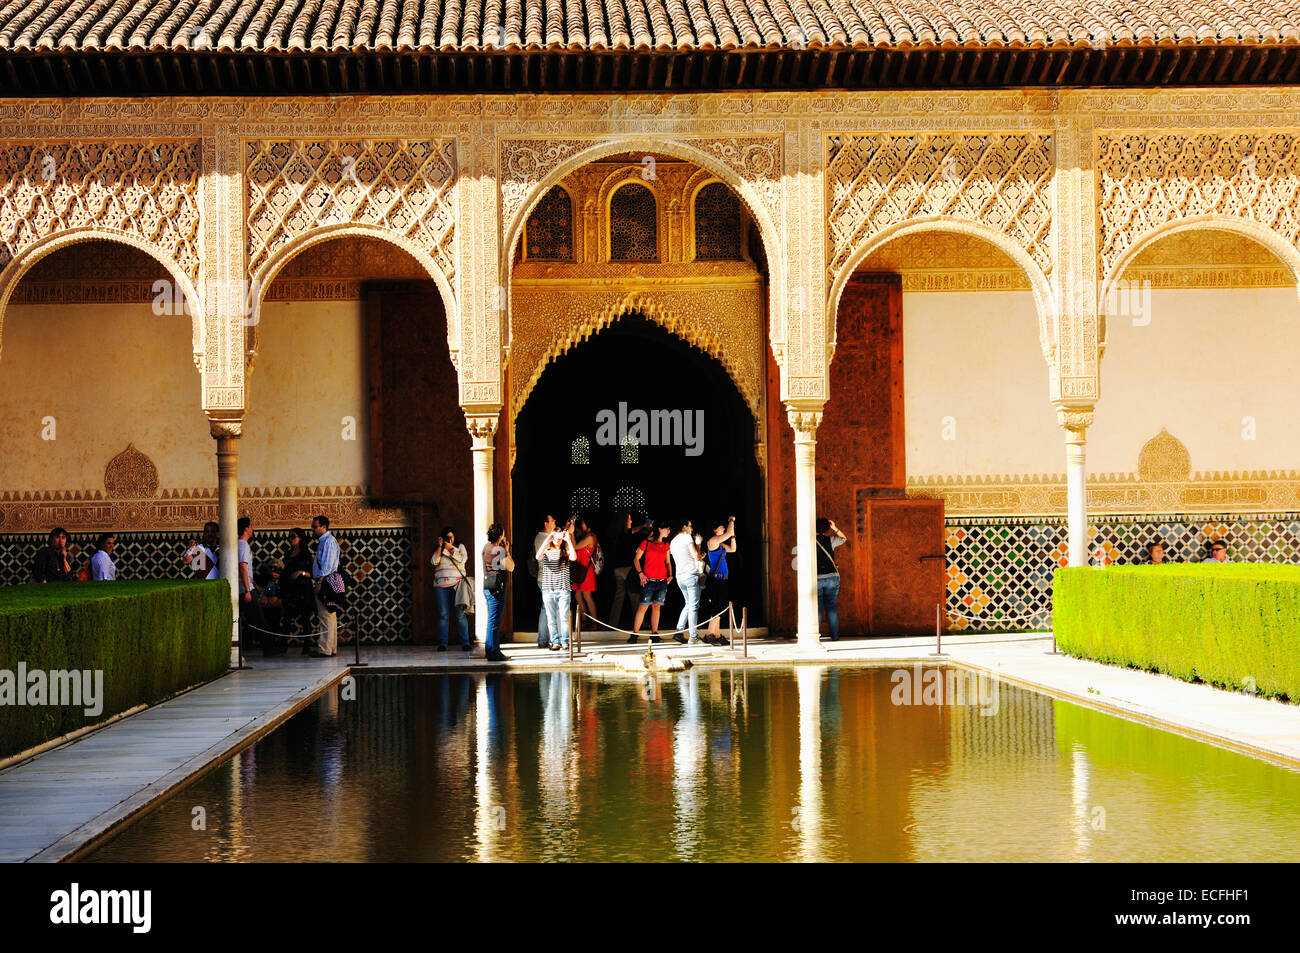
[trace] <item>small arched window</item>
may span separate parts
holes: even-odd
[[[579,436],[572,441],[571,446],[571,465],[589,465],[591,458],[590,443],[587,437],[583,436]]]
[[[623,438],[620,445],[621,459],[622,464],[639,464],[639,443],[630,436],[632,435],[628,435]]]
[[[549,190],[534,209],[527,221],[525,231],[526,258],[535,260],[572,261],[574,257],[573,248],[573,214],[571,196],[561,187],[557,186]]]
[[[575,513],[584,514],[592,513],[600,508],[600,496],[598,491],[590,487],[581,487],[573,490],[570,499],[570,511]]]
[[[657,213],[655,199],[649,188],[636,183],[630,183],[619,188],[612,197],[610,205],[610,260],[615,261],[653,261],[658,259],[657,238]]]
[[[697,260],[742,260],[742,239],[744,218],[739,200],[727,185],[720,182],[713,182],[700,189],[696,194],[694,212],[695,246],[695,256]]]
[[[613,509],[618,510],[628,510],[638,514],[644,514],[647,510],[645,493],[638,487],[623,486],[616,491],[613,502]]]

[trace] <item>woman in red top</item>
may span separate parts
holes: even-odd
[[[626,641],[635,644],[647,609],[651,609],[651,634],[648,641],[655,643],[662,641],[657,633],[662,606],[666,597],[669,574],[669,525],[662,525],[651,529],[651,534],[637,549],[634,558],[634,566],[640,577],[642,596],[635,616],[633,632]]]
[[[576,595],[574,602],[574,613],[585,612],[592,617],[596,617],[596,609],[594,597],[597,587],[597,577],[591,562],[599,541],[584,519],[579,517],[575,524],[574,530],[576,562],[586,568],[584,573],[574,570],[574,576],[581,575],[583,581],[572,583],[572,589]]]

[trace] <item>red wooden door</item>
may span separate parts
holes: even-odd
[[[946,599],[946,576],[944,514],[943,500],[920,499],[872,499],[864,501],[866,509],[861,544],[867,565],[867,602],[869,606],[869,633],[875,636],[934,633],[937,606],[942,606]]]

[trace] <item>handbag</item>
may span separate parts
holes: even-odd
[[[603,572],[604,564],[604,557],[603,550],[598,542],[593,549],[590,559],[591,567],[595,574],[599,575]]]

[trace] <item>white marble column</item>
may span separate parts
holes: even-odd
[[[820,651],[819,615],[817,602],[816,545],[816,472],[815,468],[816,432],[822,417],[820,406],[815,409],[796,409],[787,405],[788,418],[795,435],[796,532],[797,542],[797,647],[799,651]]]
[[[218,562],[220,576],[230,584],[234,622],[232,642],[238,637],[239,599],[237,530],[238,512],[237,495],[238,447],[237,442],[242,432],[242,418],[209,419],[210,433],[217,443],[218,505],[218,521],[220,528]],[[231,665],[238,665],[238,649],[232,645],[231,654]]]
[[[483,575],[482,554],[488,528],[494,520],[494,440],[498,419],[498,414],[468,414],[466,419],[472,442],[474,523],[473,536],[467,546],[469,553],[467,572],[474,580],[476,607],[474,622],[476,640],[481,647],[486,644],[487,628],[487,607],[482,588]]]
[[[1088,535],[1088,519],[1086,501],[1086,429],[1092,422],[1092,412],[1079,410],[1058,410],[1058,417],[1066,433],[1068,555],[1069,565],[1073,567],[1089,565],[1091,540]]]

